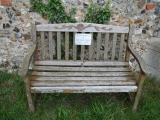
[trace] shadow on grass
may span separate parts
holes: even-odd
[[[143,95],[141,99],[139,109],[137,113],[132,113],[131,108],[132,110],[132,104],[128,98],[128,94],[89,94],[38,94],[34,95],[34,99],[36,106],[36,113],[30,113],[28,109],[27,100],[26,96],[24,83],[22,79],[18,76],[14,74],[8,74],[4,72],[0,72],[0,120],[160,120],[160,85],[152,81],[152,79],[148,79],[145,83]]]

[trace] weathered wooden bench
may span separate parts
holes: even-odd
[[[135,99],[133,110],[135,111],[137,108],[144,80],[145,74],[145,69],[143,61],[132,49],[129,44],[129,27],[125,27],[108,25],[104,25],[85,23],[77,23],[73,24],[55,24],[33,25],[32,30],[32,38],[36,45],[35,49],[30,50],[34,53],[32,57],[29,54],[26,58],[26,62],[25,66],[31,66],[26,77],[25,77],[27,96],[28,101],[30,110],[34,112],[34,105],[31,97],[32,93],[113,93],[118,92],[137,93]],[[141,71],[138,79],[137,80],[134,74],[130,69],[129,66],[129,59],[130,53],[134,56],[139,64]],[[76,36],[77,34],[81,36],[84,35],[84,41],[86,40],[85,35],[92,35],[91,45],[78,45],[75,42]]]

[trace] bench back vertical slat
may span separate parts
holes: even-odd
[[[122,61],[123,59],[123,50],[124,46],[125,34],[121,34],[120,47],[119,56],[118,60],[119,58],[119,61]]]
[[[69,32],[65,32],[65,60],[69,60]]]
[[[128,35],[129,29],[130,28],[120,26],[104,25],[85,23],[75,23],[71,24],[65,23],[67,24],[55,24],[37,25],[35,31],[36,31],[34,35],[32,35],[32,39],[36,39],[36,32],[37,34],[37,41],[38,45],[37,50],[40,50],[40,56],[41,56],[39,60],[75,60],[73,61],[80,60],[101,61],[124,61],[126,45],[125,47],[125,37],[127,33]],[[75,45],[75,34],[77,33],[81,34],[82,33],[91,34],[92,38],[91,45]],[[40,34],[37,33],[39,32]]]
[[[41,59],[44,60],[45,60],[45,38],[44,34],[46,33],[42,32],[41,33]]]
[[[85,55],[85,46],[83,45],[81,45],[81,53],[80,57],[83,62]],[[83,32],[82,34],[84,34]]]
[[[53,48],[54,50],[53,45],[54,47],[53,40],[53,36],[52,32],[49,32],[49,56],[50,60],[53,60]]]
[[[92,35],[91,45],[89,47],[89,60],[92,60],[93,56],[93,39],[94,41],[93,37],[93,33],[91,33]]]
[[[100,53],[101,41],[101,37],[102,39],[101,33],[98,33],[97,38],[97,47],[96,56],[96,60],[99,60],[100,58]]]
[[[61,60],[61,32],[57,32],[57,59],[60,60]]]
[[[85,55],[85,46],[83,45],[81,45],[81,59],[83,62]]]
[[[37,38],[36,25],[34,24],[32,24],[31,32],[31,36],[34,43],[38,43],[37,42],[36,40]]]
[[[75,37],[75,31],[73,34],[73,59],[74,61],[77,60],[77,46],[75,44],[75,39],[74,41]]]
[[[108,56],[109,46],[109,33],[107,33],[105,34],[104,47],[104,60],[108,60]]]
[[[113,41],[112,52],[112,58],[111,59],[112,61],[115,60],[116,47],[117,37],[117,33],[114,33],[113,37]]]

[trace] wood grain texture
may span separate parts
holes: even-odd
[[[142,57],[132,48],[131,44],[132,36],[132,31],[129,35],[129,37],[127,45],[126,61],[130,60],[129,59],[129,56],[132,55],[136,60],[139,66],[142,73],[145,74],[149,73],[148,67]]]
[[[41,59],[44,60],[45,60],[45,56],[46,52],[45,47],[45,41],[44,32],[41,32]]]
[[[65,32],[65,60],[69,60],[69,32]]]
[[[123,60],[123,55],[122,57],[123,54],[123,50],[124,44],[125,40],[124,42],[125,36],[125,34],[121,34],[120,47],[119,56],[118,60],[121,61]]]
[[[110,92],[108,93],[115,92],[133,92],[137,91],[137,86],[86,86],[82,87],[31,87],[31,91],[34,93],[55,93],[53,92],[60,93],[106,93]]]
[[[18,75],[21,75],[19,76],[25,77],[27,75],[29,67],[29,65],[34,63],[35,62],[31,63],[32,61],[31,60],[34,53],[36,49],[36,45],[34,43],[30,48],[28,52],[24,57],[22,61],[23,61],[21,65],[21,66],[18,71]]]
[[[132,110],[135,111],[136,111],[139,103],[140,98],[142,93],[142,89],[144,84],[145,78],[146,80],[146,75],[145,74],[141,74],[139,80],[140,78],[140,81],[138,87],[137,94],[136,95],[134,104]]]
[[[78,81],[70,81],[72,80],[66,81],[67,80],[63,81],[31,81],[31,86],[34,87],[56,87],[60,86],[58,87],[62,86],[60,87],[67,86],[126,86],[124,85],[129,86],[131,86],[136,85],[135,81],[132,80],[128,81],[104,81],[106,80],[102,81],[104,80],[89,81],[85,80],[84,82],[84,80]]]
[[[74,61],[77,60],[77,46],[75,44],[75,31],[73,34],[73,59]]]
[[[101,33],[98,33],[97,38],[97,45],[96,56],[96,60],[99,60],[100,58],[100,53],[101,41],[102,38]]]
[[[93,46],[94,39],[93,38],[94,33],[91,33],[92,37],[91,41],[91,45],[89,47],[89,60],[91,61],[92,60],[94,51]]]
[[[61,60],[61,33],[59,32],[57,32],[57,59],[60,60]]]
[[[81,81],[91,81],[89,82],[96,81],[102,81],[100,80],[105,81],[131,81],[136,79],[133,77],[122,76],[116,77],[107,77],[109,76],[104,77],[104,76],[89,77],[83,76],[85,77],[77,77],[79,76],[73,77],[74,76],[70,77],[57,77],[51,76],[53,77],[38,76],[30,76],[30,80],[33,81],[53,81],[57,82],[55,81],[59,82],[72,81],[78,81],[76,82]],[[135,80],[134,82],[136,82]]]
[[[50,60],[53,60],[53,48],[54,50],[53,45],[53,36],[52,32],[49,32],[49,54]]]
[[[24,82],[25,80],[26,90],[27,98],[29,107],[31,112],[34,112],[35,110],[34,104],[32,99],[31,88],[30,81],[27,75],[24,79],[25,79]]]
[[[117,34],[115,33],[114,32],[113,41],[112,52],[112,56],[111,60],[114,61],[115,59],[116,47],[117,38]]]
[[[62,24],[47,24],[37,25],[36,27],[37,31],[52,31],[65,32],[63,31],[68,32],[100,32],[115,33],[128,33],[129,31],[129,27],[116,26],[112,25],[105,25],[99,24],[83,23],[64,23]]]
[[[81,60],[83,61],[84,60],[85,52],[85,46],[83,45],[81,45]]]
[[[125,54],[125,60],[126,62],[129,61],[131,53],[128,47],[127,48]]]
[[[99,71],[97,72],[104,71],[109,71],[107,72],[112,71],[130,71],[129,68],[125,67],[64,67],[50,66],[35,66],[34,65],[33,70],[38,71],[60,71],[65,72],[66,71],[70,71],[74,72],[77,71],[81,72],[82,71],[96,71],[94,72]]]
[[[45,65],[49,66],[47,65],[56,66],[95,66],[104,67],[115,66],[117,67],[124,66],[128,67],[129,65],[129,63],[127,62],[111,61],[69,61],[59,60],[61,61],[56,60],[54,61],[35,61],[35,65]]]
[[[34,71],[30,74],[32,75],[41,76],[46,76],[50,77],[48,76],[52,77],[50,76],[61,77],[73,77],[71,76],[77,77],[75,76],[84,77],[82,76],[91,77],[102,76],[106,77],[106,76],[110,77],[114,77],[129,76],[133,76],[133,73],[131,72],[40,72]]]
[[[31,38],[33,42],[33,43],[37,43],[37,34],[36,27],[35,23],[32,23],[31,34]]]
[[[108,56],[109,46],[109,34],[107,32],[105,35],[104,50],[104,60],[108,60]]]

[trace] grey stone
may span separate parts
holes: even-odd
[[[13,31],[18,32],[20,32],[20,29],[16,27],[13,29]]]
[[[31,39],[31,35],[29,34],[23,34],[24,39],[26,40],[30,40]]]
[[[155,13],[156,14],[160,14],[160,6],[159,4],[156,8]]]
[[[0,20],[4,19],[3,18],[0,14]]]
[[[17,32],[16,35],[17,38],[21,38],[22,37],[22,33],[21,32]]]
[[[102,6],[105,4],[105,0],[97,0],[97,3]]]
[[[9,22],[10,26],[11,27],[2,32],[0,30],[0,39],[1,39],[1,35],[7,39],[4,40],[0,40],[0,55],[1,55],[0,60],[0,65],[3,61],[4,66],[8,69],[19,68],[20,65],[25,63],[23,61],[24,58],[28,53],[32,44],[33,43],[29,42],[31,38],[30,34],[31,27],[30,23],[35,22],[42,24],[40,23],[48,23],[48,20],[44,20],[40,15],[30,10],[30,5],[24,5],[24,2],[16,2],[12,7],[8,8],[7,8],[0,6],[0,14],[3,18],[1,23],[6,23],[6,21],[11,21],[13,22]],[[159,4],[155,11],[145,11],[144,4],[145,6],[145,0],[112,0],[111,5],[112,17],[110,23],[111,24],[117,25],[128,26],[129,23],[131,27],[135,27],[135,32],[136,30],[138,31],[134,33],[133,37],[132,46],[142,57],[144,54],[149,56],[149,54],[146,54],[147,50],[147,45],[151,40],[152,42],[151,36],[160,37],[160,23],[159,8]],[[78,20],[82,21],[85,14],[86,10],[90,3],[90,0],[63,0],[64,4],[64,5],[67,9],[65,10],[67,10],[73,7],[79,9],[77,9],[77,13],[75,17],[79,17],[80,19]],[[130,63],[136,71],[137,70],[138,70],[137,64],[134,59],[130,61]],[[93,2],[102,5],[104,4],[104,0],[93,0]],[[18,12],[22,14],[20,15],[16,15],[17,10]],[[48,0],[44,0],[45,2]],[[17,27],[17,29],[14,28]],[[7,32],[5,31],[8,30]],[[12,33],[10,34],[7,33]],[[141,33],[146,33],[144,34]],[[7,37],[9,38],[8,40]]]
[[[156,38],[152,37],[151,40],[147,46],[147,49],[149,49],[145,52],[144,53],[142,56],[143,57],[145,62],[148,67],[148,72],[152,75],[160,78],[160,74],[159,76],[160,70],[160,42],[159,38]]]

